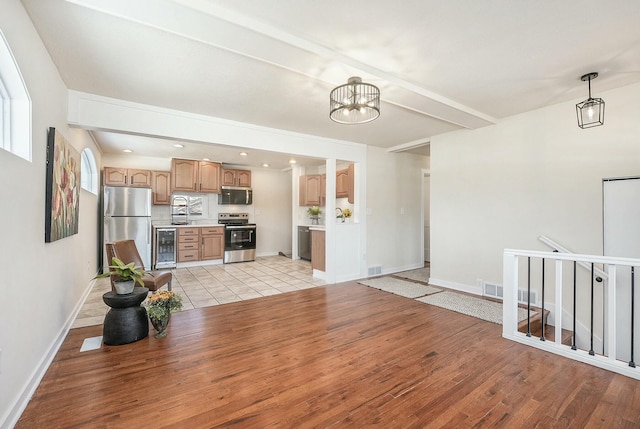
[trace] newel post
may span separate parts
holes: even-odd
[[[503,337],[512,337],[517,331],[517,311],[518,305],[517,298],[518,276],[518,257],[513,250],[505,249],[503,256]]]

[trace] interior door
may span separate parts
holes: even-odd
[[[603,213],[604,235],[604,256],[640,258],[640,178],[625,178],[623,179],[604,179],[603,184]],[[630,270],[622,267],[617,271],[616,294],[616,309],[620,323],[616,326],[617,334],[616,342],[618,359],[626,360],[630,359],[631,311],[631,292],[630,288],[631,280]],[[636,273],[635,298],[635,304],[634,360],[638,361],[640,354],[640,273]]]

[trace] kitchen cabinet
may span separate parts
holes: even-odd
[[[171,180],[171,187],[172,191],[200,192],[207,193],[220,193],[220,174],[221,164],[215,162],[178,159],[172,159]]]
[[[193,227],[177,227],[178,243],[177,262],[191,262],[207,260],[223,259],[224,253],[224,226]]]
[[[251,187],[251,171],[249,170],[227,169],[223,168],[221,175],[221,184],[224,186],[232,186],[247,187]]]
[[[336,198],[343,198],[348,197],[348,169],[344,169],[336,172]]]
[[[299,181],[299,206],[325,206],[326,202],[326,174],[312,174],[300,176]],[[336,171],[336,198],[348,198],[348,202],[354,204],[354,164],[349,164],[348,168]]]
[[[299,206],[319,206],[323,205],[322,195],[323,193],[322,189],[327,188],[322,186],[322,175],[318,174],[312,175],[304,175],[299,177]]]
[[[320,271],[325,271],[325,231],[319,230],[311,230],[311,263],[312,269]]]
[[[151,179],[152,197],[152,203],[155,205],[171,205],[171,191],[170,172],[162,171],[152,171]]]
[[[349,203],[353,204],[354,200],[353,196],[354,194],[354,164],[349,164],[348,168],[340,170],[336,172],[336,198],[348,198]]]
[[[131,169],[116,167],[104,167],[104,185],[109,186],[119,186],[142,187],[151,187],[151,170],[135,169]]]
[[[200,260],[200,228],[196,227],[181,227],[177,229],[178,243],[177,258],[177,262],[191,262]]]
[[[200,227],[200,259],[203,260],[222,259],[224,254],[224,226],[220,227]]]

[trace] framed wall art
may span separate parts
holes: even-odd
[[[52,242],[78,233],[79,209],[79,193],[81,184],[80,177],[80,155],[55,128],[51,127],[48,131],[47,141],[46,168],[45,233],[45,242]]]

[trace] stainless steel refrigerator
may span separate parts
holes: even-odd
[[[153,267],[151,263],[152,245],[152,235],[151,212],[152,196],[150,188],[113,187],[105,186],[103,194],[104,219],[103,248],[105,243],[111,243],[118,240],[133,239],[144,264],[145,269],[149,270]],[[111,262],[107,262],[105,257],[105,269]]]

